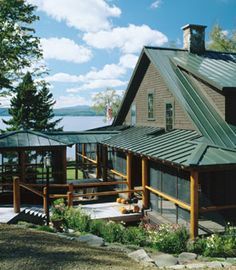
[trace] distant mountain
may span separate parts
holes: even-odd
[[[92,116],[103,115],[105,114],[97,114],[90,106],[84,105],[77,105],[79,106],[68,107],[56,109],[54,109],[54,112],[55,116],[88,116]]]

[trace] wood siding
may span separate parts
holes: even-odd
[[[164,81],[161,76],[151,62],[142,81],[135,98],[134,102],[136,105],[136,124],[142,126],[152,126],[165,127],[165,102],[172,102],[174,105],[174,128],[194,130],[195,129],[193,125],[187,115],[180,106],[171,93],[168,89]],[[149,91],[154,91],[154,119],[148,119],[148,99],[147,101]],[[127,124],[131,124],[131,113],[129,109],[125,122]]]
[[[222,117],[225,121],[225,97],[222,93],[218,92],[217,91],[214,87],[212,87],[206,83],[203,82],[192,75],[187,73],[188,72],[183,72],[188,75],[188,76],[198,88],[205,96],[209,101],[210,103],[214,105],[214,106],[218,112]]]

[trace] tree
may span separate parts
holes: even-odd
[[[107,88],[106,91],[98,93],[93,97],[93,107],[94,109],[97,113],[104,112],[107,114],[107,111],[110,110],[111,116],[114,117],[115,117],[118,112],[122,100],[122,96],[119,95],[116,90]]]
[[[223,30],[219,25],[215,25],[212,30],[210,34],[210,41],[208,46],[208,50],[209,49],[216,51],[231,52],[236,52],[236,31],[228,32],[223,31]]]
[[[9,114],[13,117],[9,120],[2,120],[6,125],[11,126],[6,130],[24,130],[28,129],[42,131],[48,131],[55,130],[55,127],[61,119],[54,121],[49,122],[54,116],[52,107],[55,102],[53,99],[52,95],[49,91],[47,86],[45,82],[42,82],[41,89],[37,90],[41,86],[35,84],[29,71],[24,77],[22,81],[15,89],[15,94],[11,100],[11,105],[9,110]]]
[[[31,67],[33,62],[39,59],[41,59],[42,55],[39,44],[40,44],[39,39],[34,35],[35,31],[31,26],[38,18],[35,14],[34,16],[35,7],[29,4],[23,0],[0,0],[0,63],[1,61],[0,70],[0,91],[3,91],[3,89],[11,89],[12,85],[12,82],[17,80],[23,76],[22,71],[24,68]]]

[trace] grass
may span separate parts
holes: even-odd
[[[61,238],[54,234],[29,229],[25,229],[12,225],[2,225],[0,227],[0,244],[1,248],[0,257],[0,270],[7,270],[9,269],[14,270],[22,269],[31,270],[49,270],[57,270],[61,269],[66,270],[71,270],[80,269],[87,270],[91,269],[98,270],[123,270],[134,269],[138,270],[145,269],[135,262],[134,262],[121,252],[110,250],[108,251],[106,247],[100,248],[88,247],[77,242]]]
[[[75,180],[75,169],[73,168],[67,167],[67,180]],[[78,179],[82,179],[83,178],[83,174],[82,171],[78,170]]]

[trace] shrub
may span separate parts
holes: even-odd
[[[105,225],[105,221],[101,220],[92,220],[90,223],[89,228],[89,232],[98,236],[102,236]]]
[[[72,208],[67,208],[67,209],[65,213],[65,217],[66,225],[70,228],[77,230],[81,232],[89,232],[90,224],[91,220],[90,216],[83,212],[80,208],[75,208],[77,209],[70,207]]]
[[[150,242],[151,242],[151,246],[159,250],[164,252],[177,254],[182,252],[186,250],[187,243],[189,236],[185,227],[177,225],[167,225],[163,224],[153,230],[148,230]]]
[[[140,246],[145,246],[149,243],[147,243],[148,237],[147,231],[141,227],[128,227],[124,230],[122,238],[122,242],[125,244],[132,244]]]
[[[64,199],[58,199],[54,201],[52,206],[51,209],[51,220],[55,220],[64,219],[65,217],[65,215],[67,208],[64,202]]]
[[[36,230],[48,232],[53,233],[55,232],[54,229],[48,226],[44,225],[40,226],[38,226],[35,228]]]
[[[103,237],[105,241],[110,242],[117,242],[122,243],[123,235],[125,228],[122,224],[114,222],[115,221],[110,221],[104,224],[106,225],[102,227],[100,232],[102,237]]]

